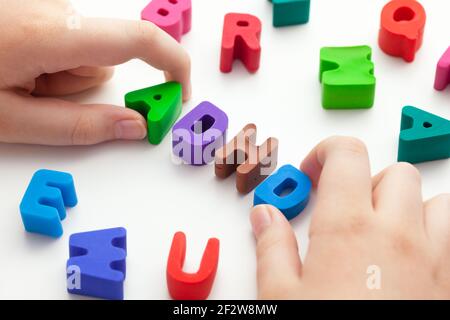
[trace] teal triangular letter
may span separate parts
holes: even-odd
[[[419,109],[411,106],[407,106],[403,108],[402,115],[400,139],[399,143],[398,160],[402,162],[416,163],[444,159],[450,158],[450,121]]]

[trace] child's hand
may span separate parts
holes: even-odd
[[[354,298],[411,299],[450,298],[450,194],[442,195],[424,203],[422,199],[420,173],[411,165],[403,163],[395,164],[372,179],[367,151],[363,143],[356,139],[336,137],[323,142],[304,160],[301,169],[310,176],[318,189],[317,201],[310,228],[310,243],[305,261],[301,263],[295,236],[288,222],[278,210],[269,206],[260,206],[254,209],[251,218],[257,243],[259,297],[263,299],[321,299]],[[376,290],[378,274],[381,288]]]
[[[143,139],[146,135],[146,122],[136,111],[109,105],[93,105],[85,106],[49,97],[60,96],[80,92],[99,85],[112,77],[112,66],[123,63],[134,58],[138,58],[165,72],[167,79],[179,81],[183,86],[185,100],[190,96],[190,60],[188,55],[176,41],[149,22],[86,18],[74,18],[70,3],[65,0],[0,0],[0,115],[0,142],[58,145],[77,145],[94,144],[109,140],[120,139]]]

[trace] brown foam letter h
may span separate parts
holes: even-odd
[[[278,140],[275,138],[270,138],[265,141],[263,145],[257,147],[256,142],[257,129],[255,124],[247,124],[244,128],[235,138],[222,148],[216,151],[215,160],[215,172],[216,176],[222,179],[229,177],[232,173],[236,171],[236,186],[238,191],[243,194],[249,193],[272,173],[277,168],[278,148]]]

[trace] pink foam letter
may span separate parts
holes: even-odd
[[[437,67],[434,88],[437,90],[441,91],[445,89],[448,85],[450,82],[450,46],[445,53],[443,55],[439,61]]]
[[[183,35],[190,31],[192,18],[192,7],[191,0],[152,0],[143,10],[141,14],[142,20],[146,20],[152,22],[160,28],[164,30],[180,43],[182,35]]]

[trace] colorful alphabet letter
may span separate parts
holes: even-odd
[[[195,273],[184,273],[183,268],[186,252],[186,237],[184,233],[179,232],[174,235],[171,249],[169,255],[167,266],[167,282],[169,293],[174,300],[206,300],[210,293],[215,279],[218,267],[220,243],[218,239],[213,238],[209,240],[202,258],[199,270]]]
[[[303,173],[291,165],[287,165],[282,167],[269,177],[256,188],[254,196],[254,205],[269,204],[277,208],[285,215],[289,221],[299,215],[304,209],[308,203],[312,185],[311,180]]]
[[[374,74],[374,65],[371,60],[372,49],[367,46],[359,46],[355,47],[326,47],[321,49],[320,56],[320,79],[323,88],[322,95],[322,101],[324,109],[346,109],[371,108],[374,104],[376,81]]]
[[[127,253],[126,242],[126,230],[122,228],[111,229],[80,233],[71,235],[69,242],[70,257],[67,262],[67,270],[79,274],[67,274],[69,293],[113,300],[124,300],[123,285],[126,274],[126,257]],[[80,276],[79,283],[70,283],[69,279],[73,276]]]
[[[192,5],[191,0],[152,0],[143,10],[141,14],[142,20],[146,20],[152,22],[157,26],[168,33],[180,43],[182,36],[191,30],[192,18]]]
[[[278,27],[294,25],[303,24],[307,23],[309,21],[310,11],[310,0],[270,0],[273,4],[273,26]]]
[[[244,128],[234,139],[222,148],[216,151],[215,164],[215,173],[218,178],[224,179],[228,177],[236,171],[236,186],[238,191],[242,194],[247,194],[251,191],[272,173],[276,169],[278,157],[278,141],[275,137],[267,139],[262,146],[257,146],[256,141],[257,127],[253,124],[247,124]]]
[[[258,70],[260,65],[261,49],[260,40],[262,28],[261,21],[255,16],[247,14],[230,13],[225,16],[222,43],[220,70],[224,73],[228,73],[232,71],[232,67],[234,59],[240,59],[247,68],[249,72],[254,73]]]
[[[222,147],[226,142],[226,137],[228,126],[228,115],[210,102],[205,101],[200,104],[177,123],[172,130],[173,140],[173,150],[175,155],[183,159],[185,163],[198,166],[205,165],[214,161],[215,153],[217,149]]]
[[[148,131],[148,139],[150,143],[155,145],[160,144],[172,127],[180,115],[182,107],[182,88],[180,84],[176,82],[170,82],[131,92],[125,95],[125,103],[126,107],[134,110],[140,113],[143,117],[147,119]]]
[[[392,0],[383,8],[381,16],[381,26],[379,34],[379,46],[386,54],[397,57],[402,57],[405,61],[410,62],[414,60],[416,53],[422,45],[423,41],[424,30],[426,22],[426,13],[422,5],[417,0]]]
[[[435,83],[434,88],[439,91],[443,91],[448,85],[450,81],[450,46],[440,59],[437,66],[435,79]]]
[[[405,106],[402,111],[401,130],[399,142],[398,161],[403,162],[408,162],[412,164],[450,158],[450,121],[419,109],[411,106]]]
[[[66,215],[66,211],[65,207],[74,207],[78,202],[72,175],[61,172],[46,170],[39,170],[34,174],[22,200],[20,206],[20,210],[25,229],[29,232],[45,235],[56,238],[60,237],[63,233],[61,221],[65,219]]]

